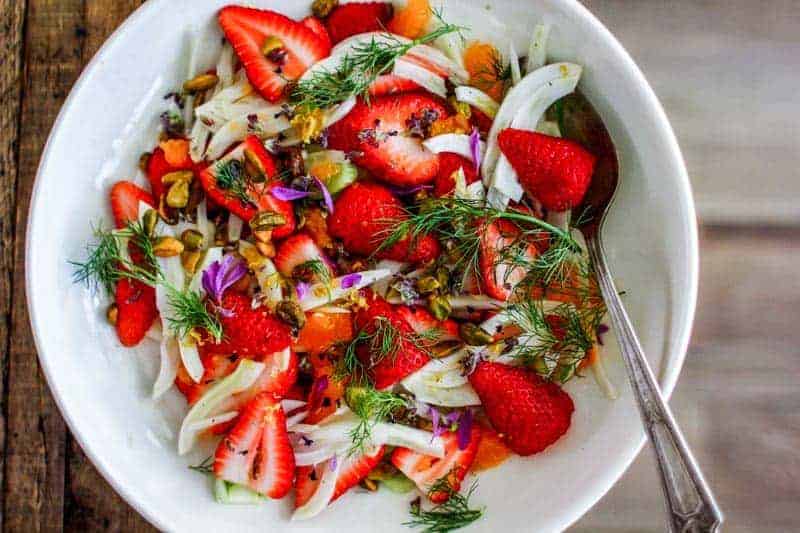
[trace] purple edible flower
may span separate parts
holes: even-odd
[[[466,409],[460,417],[458,423],[457,436],[458,446],[461,451],[467,448],[471,439],[470,439],[473,422],[473,415],[471,409]]]
[[[329,465],[331,470],[336,470],[338,463],[338,459],[336,455],[335,455],[330,459],[330,463]]]
[[[387,187],[391,190],[391,192],[397,196],[408,196],[416,193],[422,190],[430,190],[434,188],[432,185],[420,185],[413,187],[407,188],[392,186]]]
[[[341,281],[341,289],[349,289],[362,281],[362,275],[358,273],[353,273],[344,276]]]
[[[307,295],[311,286],[305,282],[298,282],[295,288],[297,295],[298,300],[303,300]]]
[[[334,206],[331,194],[325,185],[322,181],[315,177],[314,179],[321,191],[323,196],[326,208],[331,215],[334,211]]]
[[[428,413],[432,421],[432,425],[433,433],[432,440],[438,437],[443,434],[447,429],[440,424],[441,415],[439,411],[434,406],[429,406]]]
[[[323,375],[315,381],[313,388],[313,394],[322,394],[327,388],[329,384],[329,379],[327,375]]]
[[[206,268],[202,274],[202,285],[206,292],[212,300],[218,304],[221,303],[224,293],[226,290],[247,274],[247,266],[242,262],[236,259],[231,255],[227,255],[221,261],[215,261]],[[227,310],[219,309],[223,316],[230,316],[225,314]]]
[[[476,173],[480,173],[481,160],[480,147],[480,136],[479,132],[477,128],[473,128],[472,132],[469,137],[469,141],[471,154],[474,162],[475,168]]]
[[[609,332],[610,328],[605,324],[600,324],[597,328],[596,333],[598,342],[602,347],[604,344],[602,336],[607,333]]]
[[[302,191],[285,187],[277,186],[271,189],[271,194],[276,198],[283,201],[292,201],[308,197],[310,193],[306,191]]]

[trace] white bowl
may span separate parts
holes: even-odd
[[[89,222],[108,218],[107,191],[114,181],[135,176],[138,154],[152,148],[161,96],[182,82],[184,69],[179,67],[185,31],[195,27],[217,37],[213,15],[227,0],[151,0],[138,9],[111,37],[78,80],[56,122],[44,153],[32,200],[27,243],[27,289],[32,325],[42,366],[64,418],[90,459],[119,493],[158,528],[172,531],[291,530],[405,531],[409,498],[382,493],[368,496],[351,491],[317,519],[304,523],[289,523],[288,502],[271,502],[258,507],[229,507],[213,502],[208,480],[187,468],[188,460],[176,454],[175,433],[185,406],[177,393],[157,403],[148,399],[157,359],[156,345],[146,342],[135,350],[122,349],[104,318],[104,301],[72,283],[69,259],[82,259],[85,244],[91,237]],[[609,259],[644,346],[667,394],[673,390],[687,347],[696,299],[698,264],[696,224],[692,196],[683,160],[666,116],[642,74],[619,43],[587,10],[574,0],[495,0],[490,12],[484,7],[488,0],[469,1],[473,25],[489,36],[507,33],[491,23],[491,15],[509,24],[518,51],[526,50],[527,34],[538,21],[552,22],[551,58],[578,62],[586,68],[581,87],[603,116],[621,155],[622,186],[604,234]],[[590,508],[624,472],[643,444],[643,432],[619,356],[609,349],[608,368],[622,395],[617,401],[605,400],[591,378],[575,380],[568,386],[578,408],[568,435],[543,453],[527,459],[517,458],[481,476],[474,502],[487,506],[485,517],[471,527],[476,531],[556,531],[568,526]],[[308,12],[310,0],[255,0],[255,4],[299,17]],[[208,38],[207,53],[211,55],[219,39]]]

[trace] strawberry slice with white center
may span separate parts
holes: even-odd
[[[505,301],[510,297],[516,286],[527,276],[527,269],[520,265],[511,264],[511,258],[520,257],[529,264],[535,260],[539,254],[538,250],[533,244],[520,242],[519,235],[521,230],[514,224],[506,220],[497,220],[487,225],[483,225],[480,230],[480,250],[479,265],[481,273],[481,281],[487,294],[493,298]],[[519,249],[508,249],[512,246]]]
[[[431,339],[431,344],[442,342],[459,340],[458,324],[451,319],[439,321],[424,308],[417,306],[410,307],[402,306],[397,307],[397,313],[409,324],[416,334],[424,336],[435,334],[435,338]]]
[[[334,272],[333,265],[318,246],[310,235],[304,232],[295,234],[281,242],[277,249],[276,254],[273,260],[277,270],[285,277],[293,277],[296,268],[302,266],[308,267],[307,271],[311,275],[310,279],[304,279],[304,281],[310,281],[320,282],[324,281],[317,268],[325,269],[328,280],[333,277]],[[309,266],[311,262],[318,263],[316,267]]]
[[[415,82],[406,78],[403,78],[394,74],[386,74],[380,76],[370,85],[369,92],[371,97],[375,97],[387,95],[394,95],[421,89],[421,87]]]
[[[248,79],[256,90],[265,98],[273,102],[280,100],[284,95],[285,88],[290,80],[297,80],[312,65],[330,54],[331,45],[306,26],[276,12],[238,6],[227,6],[219,12],[218,19],[225,35],[245,69]]]
[[[447,117],[448,113],[440,99],[425,93],[413,92],[394,96],[384,96],[371,99],[369,103],[360,100],[347,116],[329,129],[329,148],[353,153],[352,162],[367,169],[378,179],[400,187],[411,187],[431,182],[439,172],[439,156],[422,146],[422,139],[428,135],[430,126],[436,120]]]
[[[213,469],[215,476],[226,481],[246,486],[259,493],[272,498],[279,499],[286,495],[292,487],[295,466],[294,457],[286,429],[286,419],[279,400],[270,394],[265,393],[257,396],[247,405],[233,428],[220,443],[216,451]]]
[[[152,195],[134,183],[129,181],[120,181],[114,185],[111,191],[110,196],[111,207],[117,229],[126,227],[129,222],[134,222],[138,220],[139,206],[140,202],[144,202],[152,207],[154,203]]]
[[[325,504],[329,504],[363,480],[376,467],[383,457],[386,447],[382,446],[368,454],[355,454],[349,457],[344,454],[336,459],[339,463],[335,486],[329,500]],[[312,498],[319,488],[325,465],[299,466],[296,471],[295,490],[295,508],[300,509],[306,506],[314,505],[321,506],[322,502],[313,502]],[[321,509],[312,509],[318,513]]]
[[[391,459],[392,464],[400,470],[405,476],[414,481],[420,491],[436,503],[445,502],[450,496],[444,492],[430,492],[432,486],[438,481],[446,477],[449,484],[453,491],[458,491],[462,481],[474,461],[477,451],[481,436],[481,430],[479,424],[473,424],[470,431],[469,440],[466,446],[462,451],[459,447],[457,434],[450,432],[445,433],[441,437],[445,444],[445,457],[440,459],[432,456],[424,455],[406,448],[400,447],[393,452]]]

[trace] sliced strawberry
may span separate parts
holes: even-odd
[[[226,481],[246,486],[259,493],[279,500],[291,490],[295,466],[294,455],[286,429],[286,419],[279,400],[268,394],[259,394],[245,407],[236,424],[220,443],[216,451],[213,469],[215,476]]]
[[[393,15],[393,8],[391,3],[381,2],[370,2],[366,3],[353,3],[340,5],[333,9],[326,19],[326,25],[331,38],[334,44],[338,43],[347,38],[358,34],[383,30]]]
[[[440,437],[445,443],[445,458],[440,458],[424,455],[406,448],[400,447],[394,450],[391,459],[392,464],[417,485],[418,489],[429,497],[435,503],[445,502],[450,496],[444,492],[438,492],[430,493],[431,487],[438,481],[446,477],[453,491],[458,491],[465,476],[469,470],[475,458],[481,437],[481,427],[477,424],[472,424],[468,444],[462,451],[459,447],[457,434],[449,431]]]
[[[529,195],[541,202],[546,209],[553,211],[563,211],[571,209],[579,205],[589,187],[594,170],[596,158],[576,142],[525,130],[507,129],[500,132],[498,139],[500,148],[517,173],[522,186]]]
[[[124,346],[131,347],[137,345],[146,335],[158,315],[155,298],[155,289],[136,280],[131,280],[124,278],[117,282],[115,293],[115,301],[118,311],[116,329],[120,341]]]
[[[404,320],[393,306],[372,292],[368,292],[366,297],[367,301],[367,307],[358,311],[355,320],[357,330],[365,332],[370,335],[375,335],[379,330],[380,321],[388,321],[392,328],[398,332],[396,341],[399,345],[391,357],[383,357],[370,352],[370,346],[366,344],[358,345],[358,356],[366,367],[377,389],[384,389],[400,381],[422,367],[430,361],[428,354],[413,342],[412,337],[414,331],[408,323]]]
[[[397,312],[412,328],[417,335],[422,335],[436,333],[436,338],[432,339],[432,343],[460,340],[458,324],[451,319],[439,321],[428,312],[425,308],[417,306],[410,307],[402,306],[398,306]]]
[[[257,359],[266,355],[281,351],[290,346],[291,339],[289,327],[262,307],[253,308],[250,297],[244,294],[228,290],[219,306],[226,311],[220,314],[220,322],[222,326],[224,337],[220,343],[214,343],[209,339],[204,345],[210,352],[225,354],[234,354],[245,357]]]
[[[228,6],[221,10],[218,17],[225,36],[232,45],[247,74],[248,79],[260,94],[272,102],[280,100],[289,81],[298,79],[313,64],[330,54],[330,45],[304,25],[276,12],[236,6]],[[274,37],[280,40],[281,48],[266,56],[261,51],[268,37]]]
[[[480,250],[479,265],[481,273],[481,282],[487,294],[492,297],[499,300],[508,300],[517,284],[527,276],[527,270],[522,266],[510,264],[505,253],[513,257],[518,256],[520,251],[516,250],[512,253],[507,248],[513,244],[516,247],[523,246],[519,239],[520,229],[512,223],[506,220],[497,220],[487,225],[483,224],[480,230]],[[521,251],[526,261],[531,262],[535,260],[539,253],[536,247],[532,244],[526,244]]]
[[[385,452],[385,447],[381,446],[376,451],[369,455],[361,454],[355,454],[351,456],[338,457],[337,460],[343,462],[339,467],[339,471],[334,492],[329,503],[330,504],[347,491],[362,481],[381,461]],[[316,471],[320,469],[312,466],[302,466],[297,468],[295,484],[295,509],[305,505],[317,490],[320,481],[321,473]]]
[[[422,146],[422,137],[427,135],[430,125],[436,120],[447,116],[447,110],[440,100],[428,94],[415,92],[392,96],[384,96],[371,99],[369,104],[361,99],[348,115],[329,129],[328,147],[354,153],[353,162],[367,169],[378,179],[400,187],[421,185],[433,181],[439,170],[439,157]]]
[[[144,202],[150,206],[154,206],[152,195],[134,183],[129,181],[119,181],[111,188],[110,199],[111,207],[116,226],[118,228],[124,228],[130,222],[138,220],[139,206],[139,202]]]
[[[284,277],[292,277],[295,268],[306,263],[314,261],[321,262],[323,268],[327,270],[327,278],[333,277],[334,271],[333,265],[313,240],[311,236],[304,232],[294,234],[281,242],[277,249],[276,254],[273,260],[276,268]],[[318,273],[311,269],[308,273],[313,274],[313,281],[322,281]],[[310,281],[307,278],[303,281]]]
[[[331,38],[323,22],[318,18],[314,16],[308,16],[301,21],[301,24],[305,26],[311,30],[325,45],[329,50],[332,46]]]
[[[488,418],[494,428],[512,451],[523,456],[535,454],[543,450],[558,440],[570,427],[574,405],[569,395],[554,383],[545,381],[534,372],[524,368],[482,361],[468,379],[480,398]]]
[[[245,221],[250,221],[257,213],[267,211],[281,214],[286,221],[283,225],[273,230],[272,238],[279,239],[284,238],[293,232],[295,228],[295,219],[294,212],[291,202],[280,200],[274,197],[270,192],[273,187],[279,186],[280,182],[274,179],[277,173],[274,161],[257,136],[251,135],[238,147],[234,151],[240,148],[251,151],[258,159],[265,170],[268,179],[266,183],[252,184],[246,189],[250,201],[246,203],[229,191],[220,187],[217,180],[217,169],[214,164],[200,172],[199,177],[201,183],[209,198],[217,204],[222,206]]]
[[[371,97],[377,97],[387,95],[395,95],[406,92],[416,91],[422,88],[414,81],[391,74],[385,74],[377,78],[370,87],[369,92]]]
[[[336,200],[334,212],[328,219],[328,229],[331,236],[342,240],[345,248],[348,252],[365,256],[376,253],[377,258],[422,264],[434,260],[442,252],[439,243],[432,235],[424,235],[413,240],[409,238],[402,239],[390,247],[379,250],[380,246],[397,224],[405,220],[408,216],[401,202],[385,187],[376,183],[357,182],[344,190]]]
[[[439,154],[440,168],[438,173],[434,182],[434,196],[441,197],[451,194],[455,189],[455,180],[454,175],[459,169],[463,170],[466,180],[467,185],[478,181],[479,177],[476,172],[474,163],[463,157],[457,154],[444,152]]]

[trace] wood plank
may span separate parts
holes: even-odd
[[[19,165],[17,178],[13,284],[15,291],[11,319],[12,338],[10,343],[7,386],[7,433],[4,489],[5,495],[3,520],[4,530],[32,532],[59,530],[63,524],[63,507],[65,460],[65,427],[41,375],[29,326],[24,291],[24,232],[30,195],[41,151],[52,123],[69,88],[77,77],[81,63],[82,38],[79,31],[83,20],[83,2],[79,0],[29,0],[27,4],[22,100],[20,115]]]
[[[19,129],[19,107],[21,91],[22,54],[24,41],[23,28],[25,12],[25,2],[13,0],[0,0],[0,133],[0,206],[0,320],[4,327],[0,327],[0,371],[5,375],[10,338],[9,329],[6,325],[10,324],[12,296],[12,279],[14,260],[14,227],[16,202],[14,195],[18,170],[17,165],[17,153]],[[3,483],[3,466],[5,454],[6,430],[5,409],[0,414],[0,488]],[[0,399],[5,397],[5,381],[0,379]],[[0,490],[0,510],[3,505],[3,494]]]
[[[796,378],[800,373],[800,330],[797,326],[800,321],[800,228],[778,230],[707,228],[702,232],[701,278],[698,315],[693,339],[681,378],[670,403],[726,515],[725,532],[779,532],[800,530],[796,508],[800,493],[795,473],[800,472],[800,414],[800,396],[797,392]],[[651,451],[646,449],[618,484],[570,531],[575,532],[663,532],[663,505]]]
[[[68,455],[65,492],[64,529],[68,531],[91,531],[104,530],[133,532],[154,530],[138,513],[122,500],[97,471],[85,455],[76,441],[70,437],[67,449]],[[141,4],[142,0],[85,0],[85,25],[83,29],[85,41],[82,53],[82,64],[88,63],[107,38],[128,15]]]

